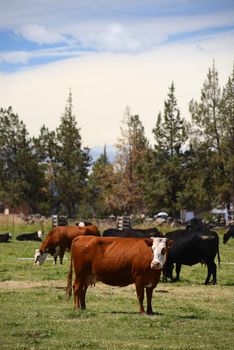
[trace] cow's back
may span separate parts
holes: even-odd
[[[90,224],[92,225],[88,225],[79,227],[80,229],[80,233],[81,235],[85,235],[100,236],[100,233],[97,227],[97,226]]]
[[[70,240],[72,240],[76,237],[82,235],[100,235],[99,231],[98,231],[97,227],[92,225],[93,226],[86,226],[82,227],[76,226],[58,226],[54,228],[48,232],[48,238],[49,238],[55,242],[59,241],[60,239],[65,237],[66,238]]]
[[[78,275],[95,276],[96,279],[101,281],[106,284],[112,285],[125,286],[132,283],[137,273],[150,270],[150,265],[152,258],[152,251],[143,239],[108,237],[104,238],[100,237],[86,237],[82,236],[75,239],[72,244],[71,251],[72,258],[74,261],[74,266],[75,270]]]
[[[121,230],[113,228],[109,228],[111,229],[106,229],[103,233],[103,237],[113,237],[132,238],[143,238],[158,237],[162,237],[162,234],[159,232],[157,228],[149,228],[145,229],[131,228]]]

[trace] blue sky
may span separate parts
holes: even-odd
[[[171,42],[180,42],[212,36],[221,33],[234,33],[234,0],[153,0],[118,1],[96,0],[48,0],[8,0],[0,3],[0,72],[8,72],[15,71],[19,69],[73,57],[78,57],[88,52],[106,52],[136,54],[151,50]]]
[[[0,2],[0,81],[2,108],[11,105],[27,125],[31,133],[36,135],[44,122],[51,128],[55,128],[64,109],[69,88],[72,89],[75,113],[77,113],[86,145],[97,144],[114,143],[118,137],[120,124],[126,105],[130,105],[133,114],[140,114],[149,136],[155,123],[155,116],[162,107],[171,81],[175,81],[176,91],[180,107],[186,118],[189,99],[198,97],[208,69],[214,60],[220,73],[220,81],[224,84],[231,72],[234,60],[234,0],[67,0],[8,0]]]

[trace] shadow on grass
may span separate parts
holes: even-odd
[[[177,318],[180,320],[199,320],[204,319],[204,316],[197,314],[192,314],[188,315],[182,315]]]
[[[222,284],[222,286],[234,286],[234,283],[232,282],[229,282]]]
[[[126,311],[101,311],[100,314],[104,314],[119,315],[126,315],[145,316],[149,317],[156,316],[160,316],[164,315],[158,312],[154,312],[153,314],[149,314],[145,313],[146,314],[141,314],[137,311],[132,312]]]
[[[181,286],[205,286],[204,280],[199,281],[199,282],[189,279],[180,279],[179,281],[174,279],[172,281],[162,282],[165,284],[171,285],[176,286],[174,285]],[[212,284],[214,283],[210,282],[206,285],[214,285]]]

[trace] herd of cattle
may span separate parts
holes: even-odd
[[[88,285],[94,285],[96,281],[101,281],[106,284],[116,286],[125,286],[135,283],[141,314],[145,312],[143,304],[144,290],[146,290],[147,304],[146,313],[153,314],[151,301],[153,290],[159,282],[161,271],[163,275],[163,281],[167,282],[167,279],[178,281],[182,264],[191,266],[198,263],[204,263],[207,267],[207,275],[204,283],[208,285],[212,276],[212,284],[217,284],[217,267],[215,261],[216,254],[220,265],[219,244],[219,237],[217,233],[204,226],[191,225],[184,229],[179,229],[162,235],[157,228],[140,229],[132,228],[121,230],[111,228],[104,231],[101,235],[97,227],[89,223],[81,223],[74,226],[58,226],[50,230],[43,241],[41,231],[21,234],[15,238],[20,241],[30,240],[42,241],[41,246],[35,252],[35,263],[39,265],[43,264],[49,254],[53,256],[55,265],[58,257],[61,265],[66,251],[71,251],[70,269],[68,274],[67,289],[67,299],[72,295],[72,273],[75,272],[75,280],[73,284],[73,288],[75,307],[85,309],[85,298]],[[223,236],[224,245],[232,236],[234,239],[234,225]],[[0,242],[7,242],[13,237],[8,233],[0,234]],[[175,264],[176,277],[173,279],[173,270]]]

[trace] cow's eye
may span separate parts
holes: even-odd
[[[161,253],[163,255],[165,255],[166,251],[165,247],[164,249],[163,247]]]

